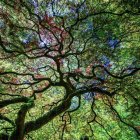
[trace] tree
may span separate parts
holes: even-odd
[[[117,133],[110,127],[114,126],[116,130],[123,129],[128,131],[128,137],[132,137],[138,139],[140,132],[139,125],[140,100],[139,91],[140,84],[139,77],[140,70],[139,53],[140,49],[139,34],[140,12],[138,7],[128,5],[124,8],[125,1],[121,1],[115,2],[108,0],[99,1],[85,0],[68,1],[58,0],[47,1],[41,0],[1,0],[0,5],[0,64],[1,62],[0,71],[0,117],[1,139],[17,140],[30,139],[35,133],[34,131],[39,130],[44,126],[56,120],[57,124],[52,124],[50,129],[57,134],[57,139],[67,139],[66,133],[72,122],[77,116],[76,112],[85,113],[83,120],[87,122],[85,126],[90,132],[89,136],[77,136],[69,135],[70,139],[87,139],[91,138],[100,139],[100,137],[104,139],[120,139]],[[102,129],[102,136],[96,135],[101,130],[95,130],[98,124]],[[52,135],[45,138],[53,139]],[[82,118],[79,115],[79,120]],[[109,126],[110,121],[112,125]]]

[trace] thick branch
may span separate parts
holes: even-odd
[[[30,101],[29,103],[22,105],[20,111],[19,109],[18,115],[16,121],[16,128],[13,132],[10,138],[10,140],[23,140],[24,136],[24,123],[26,114],[28,110],[32,107],[33,107],[34,103]]]
[[[2,101],[0,101],[0,108],[2,108],[8,105],[18,103],[24,102],[28,102],[29,98],[25,97],[17,97],[19,98],[9,99]]]
[[[28,132],[34,131],[40,128],[44,125],[51,121],[51,120],[63,112],[67,110],[70,106],[71,102],[70,103],[71,99],[70,97],[68,98],[62,102],[59,106],[55,107],[50,111],[46,114],[40,117],[34,121],[27,122],[25,125],[25,131],[24,129],[25,134],[30,133]]]

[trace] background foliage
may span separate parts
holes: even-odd
[[[140,21],[140,9],[138,0],[133,1],[119,0],[117,1],[111,0],[29,0],[1,0],[0,3],[0,139],[5,140],[21,140],[26,139],[43,140],[47,139],[52,140],[80,140],[92,139],[99,140],[138,140],[140,137],[140,82]]]

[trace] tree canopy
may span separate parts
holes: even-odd
[[[134,139],[138,140],[140,137],[140,48],[140,9],[138,0],[127,1],[123,0],[113,1],[115,0],[22,0],[1,0],[0,3],[0,140],[42,140],[46,139],[51,140],[95,140],[123,140]]]

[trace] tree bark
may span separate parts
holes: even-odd
[[[10,140],[23,140],[24,138],[24,127],[25,117],[28,110],[32,107],[33,107],[34,103],[33,102],[29,102],[29,103],[22,105],[18,113],[17,118],[15,122],[16,126],[15,130],[13,132],[10,137]]]
[[[24,133],[26,134],[32,131],[38,130],[40,128],[44,125],[51,121],[51,120],[57,116],[65,111],[70,107],[71,103],[71,99],[67,99],[69,100],[64,100],[61,104],[56,107],[54,107],[51,111],[35,120],[36,121],[31,121],[25,124],[25,126]]]

